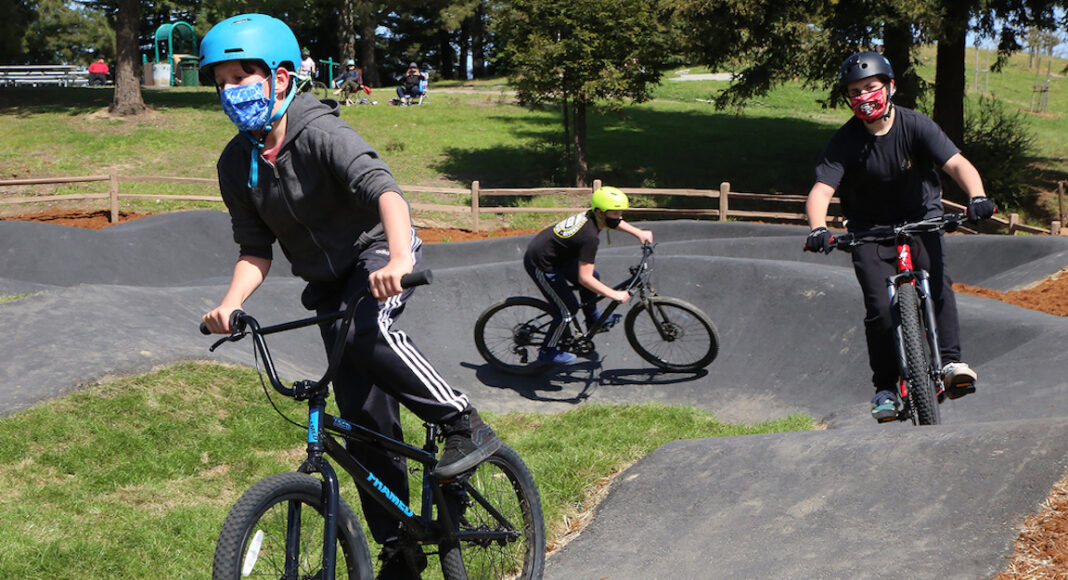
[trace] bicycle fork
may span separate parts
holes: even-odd
[[[894,336],[897,349],[900,377],[908,377],[909,373],[902,328],[898,314],[899,310],[897,295],[897,288],[904,284],[913,284],[916,288],[925,325],[925,338],[929,346],[931,367],[928,371],[932,379],[939,385],[938,372],[942,368],[935,310],[932,302],[928,272],[921,270],[907,270],[887,278],[887,285],[890,301],[890,307],[894,317],[895,329]],[[908,392],[901,392],[904,397]],[[938,393],[942,390],[939,386]]]
[[[322,440],[321,419],[325,413],[325,394],[319,393],[313,399],[309,407],[307,431],[307,447],[308,457],[297,471],[308,474],[319,473],[323,478],[322,495],[324,527],[321,578],[325,580],[334,580],[336,573],[337,521],[339,490],[338,478],[330,463],[324,459],[325,447]],[[302,507],[299,502],[290,501],[288,509],[286,548],[286,578],[297,578],[299,563],[296,559],[299,554],[300,528],[301,521],[300,514]]]

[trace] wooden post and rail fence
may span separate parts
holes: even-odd
[[[413,212],[430,211],[470,215],[476,231],[480,229],[480,214],[552,213],[572,212],[588,206],[588,196],[602,184],[596,179],[591,188],[548,187],[544,188],[500,188],[482,189],[478,181],[474,181],[469,189],[426,186],[400,186],[405,191],[463,197],[469,197],[469,204],[438,204],[411,202]],[[744,218],[772,222],[804,223],[806,219],[804,212],[805,195],[731,192],[729,182],[723,182],[718,189],[622,188],[628,195],[693,197],[708,200],[708,208],[631,207],[627,215],[638,216],[680,217],[726,221],[732,218]],[[108,199],[111,223],[118,223],[120,199],[148,199],[222,202],[219,195],[140,194],[120,191],[120,183],[159,182],[217,187],[216,179],[145,176],[120,176],[114,171],[106,175],[0,180],[0,192],[7,187],[108,182],[108,192],[0,197],[0,204],[15,204],[98,199]],[[1007,219],[996,216],[990,219],[1012,235],[1019,233],[1054,235],[1068,235],[1068,228],[1062,227],[1066,217],[1063,201],[1065,182],[1059,182],[1059,216],[1048,229],[1021,223],[1018,214],[1010,214]],[[567,207],[521,207],[482,205],[482,200],[498,197],[530,197],[544,195],[562,196],[576,203]],[[767,206],[781,204],[785,209],[772,211],[765,209],[739,209],[731,204],[751,205],[755,202]],[[946,209],[964,210],[964,206],[944,199]],[[832,210],[832,221],[840,223],[842,218]],[[832,209],[837,207],[838,199],[833,198]]]

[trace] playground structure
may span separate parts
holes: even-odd
[[[144,69],[143,82],[144,86],[185,86],[190,87],[199,85],[198,77],[199,59],[197,55],[197,40],[195,31],[191,25],[183,21],[178,21],[173,23],[166,23],[157,28],[154,38],[154,62],[148,63],[146,54],[142,56]]]

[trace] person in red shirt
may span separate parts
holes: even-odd
[[[102,86],[106,84],[109,73],[109,67],[106,62],[103,55],[97,55],[97,60],[88,66],[89,77],[89,86]]]

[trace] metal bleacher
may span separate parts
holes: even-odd
[[[83,67],[72,65],[0,65],[0,86],[43,86],[47,85],[62,86],[88,86],[88,71]]]

